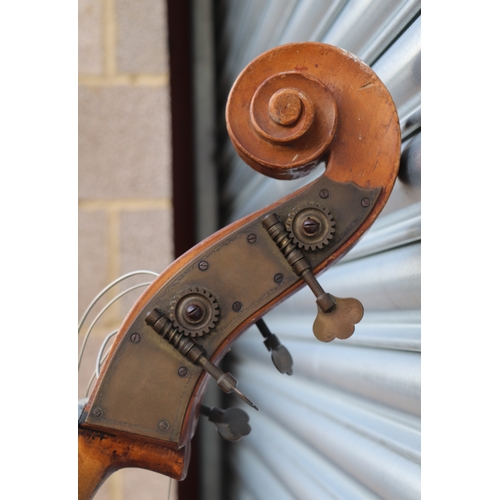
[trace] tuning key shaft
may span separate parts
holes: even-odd
[[[225,373],[208,359],[205,351],[202,346],[193,341],[190,337],[186,336],[179,332],[162,310],[155,308],[147,314],[145,319],[146,323],[154,329],[159,335],[170,343],[177,350],[190,361],[200,366],[216,380],[218,386],[227,394],[233,393],[249,405],[258,411],[258,407],[246,396],[237,388],[238,381],[229,373]]]
[[[287,348],[281,344],[277,336],[271,332],[263,319],[260,319],[255,323],[264,338],[264,344],[271,353],[272,360],[275,366],[281,373],[285,373],[292,376],[293,370],[293,360]]]
[[[313,333],[320,341],[329,342],[336,338],[345,339],[351,336],[354,331],[354,325],[362,319],[364,312],[361,302],[354,298],[341,298],[335,297],[324,290],[314,275],[310,264],[300,249],[294,242],[277,214],[269,214],[262,221],[262,225],[279,248],[296,275],[303,278],[315,296],[318,309],[318,314],[313,325]]]
[[[201,405],[201,414],[207,416],[209,420],[216,425],[219,435],[226,440],[235,442],[239,440],[241,437],[250,433],[251,429],[249,423],[249,416],[245,411],[239,408],[231,408],[224,410],[220,408]]]

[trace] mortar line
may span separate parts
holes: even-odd
[[[116,75],[117,71],[117,62],[116,58],[117,48],[117,33],[116,10],[115,0],[103,0],[104,36],[104,71],[105,75],[110,76]]]
[[[79,74],[79,85],[90,87],[101,87],[124,86],[155,88],[162,88],[169,85],[169,74],[121,74],[117,73],[117,74],[96,75],[84,74]]]
[[[91,199],[89,200],[79,200],[78,205],[79,209],[89,211],[107,210],[130,211],[161,210],[170,209],[174,206],[171,199],[120,199],[101,200]]]

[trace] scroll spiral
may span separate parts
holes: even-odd
[[[323,181],[333,182],[336,188],[355,185],[356,189],[378,190],[366,216],[332,253],[317,261],[314,268],[305,262],[297,245],[320,246],[326,244],[333,231],[333,222],[327,213],[328,233],[320,238],[304,219],[292,216],[290,229],[305,230],[308,238],[294,240],[281,221],[271,221],[269,234],[279,245],[285,258],[299,276],[304,270],[317,274],[345,254],[373,223],[387,202],[398,172],[401,142],[397,110],[387,89],[371,68],[344,50],[321,43],[307,42],[280,46],[259,56],[245,68],[235,83],[229,97],[226,114],[229,135],[238,153],[245,162],[261,173],[278,179],[292,179],[305,176],[322,160],[327,161]],[[185,477],[190,451],[190,441],[194,433],[206,381],[200,366],[192,366],[188,377],[179,376],[178,356],[194,344],[193,336],[199,337],[217,321],[223,320],[221,295],[215,291],[221,304],[221,315],[213,301],[204,302],[199,287],[211,290],[215,279],[206,284],[195,279],[185,286],[190,290],[178,298],[187,334],[171,329],[159,332],[175,347],[175,352],[159,346],[157,334],[147,331],[146,314],[164,300],[165,292],[188,269],[196,271],[200,258],[234,236],[260,223],[305,192],[304,188],[224,228],[207,238],[175,261],[150,285],[132,308],[122,324],[91,396],[82,413],[85,417],[80,422],[82,457],[81,464],[82,494],[89,498],[109,472],[124,467],[145,467],[181,479]],[[211,361],[216,362],[229,350],[232,342],[258,318],[299,288],[300,282],[281,285],[276,295],[266,295],[266,301],[255,311],[232,322],[225,335],[203,335],[199,340]],[[328,341],[331,318],[320,315],[314,333],[320,340]],[[347,317],[350,324],[359,321],[351,302],[336,301],[347,311],[338,317]],[[239,268],[254,269],[259,264],[243,255],[234,259]],[[95,459],[88,450],[98,442],[97,457],[104,465],[96,474]],[[165,419],[166,414],[171,415],[168,433],[158,430],[158,419]],[[228,280],[225,294],[242,293],[234,281]],[[100,404],[107,407],[103,417],[94,418],[92,410]],[[131,334],[139,330],[143,335],[139,343],[130,343]],[[211,312],[206,326],[203,311]],[[321,213],[305,213],[313,219]],[[195,302],[183,302],[189,295]],[[115,449],[122,449],[127,452],[115,454]]]
[[[338,112],[335,98],[329,88],[313,75],[296,71],[286,71],[266,77],[255,90],[247,107],[243,113],[239,113],[240,122],[246,122],[244,127],[236,126],[230,128],[230,134],[239,155],[256,170],[269,176],[282,179],[293,179],[307,174],[331,143],[337,127]],[[229,117],[236,113],[242,99],[239,95],[229,100],[227,113]],[[228,123],[234,123],[234,118],[229,118]]]
[[[229,136],[237,152],[244,161],[260,173],[277,179],[293,179],[305,176],[323,160],[327,160],[326,176],[339,182],[354,182],[363,187],[393,185],[399,163],[400,133],[397,112],[388,90],[370,67],[343,49],[316,42],[285,44],[272,49],[253,60],[242,72],[234,84],[228,99],[226,115]]]

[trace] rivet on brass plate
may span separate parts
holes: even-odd
[[[103,411],[100,407],[96,406],[97,407],[94,407],[92,411],[92,415],[97,418],[99,418],[103,415]]]
[[[158,428],[162,431],[164,431],[168,430],[169,426],[169,423],[165,420],[160,420],[160,422],[158,424]]]
[[[209,265],[207,261],[200,261],[198,265],[198,268],[202,271],[206,271],[208,269]]]
[[[252,233],[248,235],[247,238],[248,243],[253,244],[257,241],[257,235],[253,233]]]
[[[360,188],[352,183],[337,183],[325,178],[320,178],[298,196],[262,214],[210,246],[181,272],[173,274],[143,307],[143,311],[129,326],[102,378],[89,411],[80,421],[134,434],[139,431],[148,437],[178,444],[193,392],[199,385],[202,370],[219,382],[221,390],[240,396],[234,381],[209,360],[230,332],[255,319],[257,313],[270,301],[285,293],[283,287],[292,287],[302,279],[312,281],[307,277],[326,258],[340,248],[366,218],[380,195],[382,188],[370,189]],[[295,226],[299,229],[308,216],[329,226],[330,217],[325,223],[318,212],[335,214],[335,235],[323,248],[299,251],[290,232],[284,225],[293,214],[305,210],[305,217],[297,220]],[[140,362],[141,373],[151,384],[148,388],[148,394],[164,394],[167,379],[169,393],[179,395],[178,406],[159,409],[157,398],[143,397],[143,385],[137,381],[137,374],[130,373],[128,359],[142,360],[154,355],[155,363]],[[183,313],[188,305],[201,303],[207,312],[207,317],[217,318],[216,327],[200,336],[204,322],[194,323],[185,319]],[[324,305],[323,291],[313,282],[319,307],[329,311],[329,304]],[[230,282],[237,286],[232,294],[227,293],[228,283],[219,278],[230,272]],[[133,416],[127,417],[131,398],[141,399],[140,407],[133,407]],[[166,420],[170,424],[166,431],[159,430],[159,420]],[[141,336],[140,343],[132,344],[130,338],[134,332]],[[273,279],[278,272],[284,275],[283,284],[277,284]],[[184,378],[177,372],[182,365],[188,367],[188,373]],[[91,411],[98,406],[104,411],[101,417],[94,416]],[[329,193],[328,200],[322,200],[318,194],[325,188]],[[250,244],[246,238],[253,233],[258,237],[256,244]],[[179,332],[173,321],[183,323],[186,332]],[[200,311],[196,308],[190,308],[186,312],[196,317]],[[370,199],[370,208],[363,207],[360,202],[365,198]],[[167,348],[158,349],[158,340],[168,343]],[[204,273],[198,266],[203,262],[209,265]],[[323,328],[315,328],[318,335],[324,337]],[[331,336],[331,327],[324,330]],[[311,244],[317,245],[316,236]],[[328,320],[334,315],[327,312]],[[211,297],[216,298],[217,308]],[[282,253],[283,244],[287,250]],[[286,371],[288,366],[280,368]]]
[[[367,198],[363,198],[361,202],[361,204],[363,207],[367,207],[370,206],[370,200]]]
[[[237,301],[238,302],[234,302],[232,306],[233,311],[237,312],[241,311],[242,307],[242,303]]]
[[[187,367],[185,366],[181,366],[178,370],[178,375],[181,377],[186,377],[188,375],[189,371]]]
[[[137,343],[140,341],[140,335],[138,333],[134,333],[130,336],[130,340],[131,342],[136,344]]]
[[[284,280],[284,275],[281,273],[277,273],[274,277],[274,281],[277,283],[282,283]]]
[[[322,199],[325,199],[329,197],[329,193],[328,189],[321,189],[319,194]]]

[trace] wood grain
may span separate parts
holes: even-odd
[[[308,42],[285,45],[264,53],[246,67],[235,83],[229,97],[226,115],[228,132],[239,155],[255,170],[277,178],[296,178],[307,174],[321,161],[326,160],[326,177],[338,182],[353,182],[363,188],[382,188],[381,192],[368,217],[348,240],[313,270],[316,275],[342,257],[359,239],[372,224],[386,204],[398,173],[400,153],[400,130],[396,108],[388,91],[372,70],[358,59],[339,48],[319,43]],[[178,447],[189,441],[194,434],[207,377],[201,376],[191,396],[178,443],[155,443],[145,438],[80,428],[79,449],[82,500],[89,497],[111,472],[122,467],[141,467],[160,472],[175,478],[182,478],[187,467],[189,451]],[[210,247],[281,203],[293,199],[304,188],[222,229],[188,251],[167,268],[145,291],[129,312],[120,328],[102,371],[106,371],[117,347],[127,333],[136,316],[170,279],[184,268],[191,265]],[[266,304],[243,322],[219,345],[211,360],[217,363],[241,334],[267,312],[302,287],[305,283],[301,281],[291,286],[284,286],[281,294]],[[90,409],[101,382],[100,377],[86,407]],[[270,122],[266,123],[269,108]],[[300,106],[295,97],[302,99]]]
[[[136,467],[158,472],[178,480],[183,480],[187,472],[184,466],[189,460],[189,446],[180,450],[171,449],[162,442],[156,442],[150,439],[117,432],[112,433],[79,425],[78,434],[78,488],[79,500],[87,500],[92,498],[109,475],[122,468],[129,467]]]

